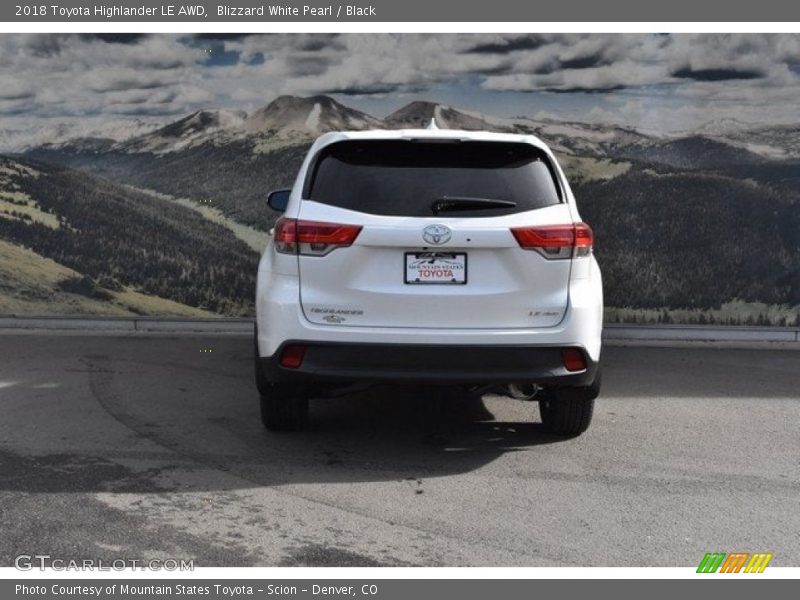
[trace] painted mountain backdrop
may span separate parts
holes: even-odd
[[[275,215],[265,205],[267,191],[291,184],[310,142],[328,130],[419,127],[435,118],[441,128],[535,133],[553,148],[566,169],[584,217],[596,231],[596,253],[603,269],[609,320],[800,324],[800,126],[753,126],[726,119],[686,132],[655,136],[632,128],[539,118],[500,118],[430,102],[414,101],[381,119],[344,105],[327,95],[306,97],[282,96],[253,111],[203,110],[159,126],[132,121],[115,125],[112,135],[52,135],[52,140],[0,158],[0,313],[251,314],[257,259]]]

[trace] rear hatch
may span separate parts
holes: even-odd
[[[438,328],[513,328],[552,327],[560,322],[567,307],[572,247],[566,255],[552,241],[572,227],[569,206],[563,202],[552,164],[540,149],[523,143],[460,141],[446,142],[398,140],[340,141],[323,149],[310,170],[297,220],[293,222],[299,249],[300,293],[303,312],[311,322],[333,326],[360,326]]]

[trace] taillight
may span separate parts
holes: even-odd
[[[511,231],[521,248],[537,251],[547,259],[560,259],[586,256],[591,253],[593,244],[593,232],[586,222],[568,225],[520,227],[511,228]]]
[[[355,241],[361,230],[361,226],[281,218],[275,223],[274,240],[276,252],[287,254],[297,254],[309,256],[324,256],[336,248],[350,246]]]

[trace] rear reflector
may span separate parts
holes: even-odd
[[[362,229],[362,226],[281,218],[276,222],[274,236],[275,248],[277,252],[287,254],[297,254],[311,256],[324,256],[336,248],[350,246],[355,240]]]
[[[560,259],[585,256],[591,253],[593,242],[593,233],[590,227],[585,223],[550,226],[526,227],[519,227],[511,228],[511,231],[521,248],[535,250],[547,259]]]
[[[280,360],[280,366],[288,368],[298,368],[302,364],[305,352],[305,346],[293,344],[285,347],[282,352]]]
[[[584,356],[580,350],[573,348],[566,348],[561,350],[562,361],[565,368],[569,371],[581,371],[586,369],[586,364]]]

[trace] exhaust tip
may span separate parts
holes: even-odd
[[[535,384],[510,384],[505,387],[506,394],[510,397],[517,400],[525,400],[523,401],[532,400],[537,395],[541,388]]]

